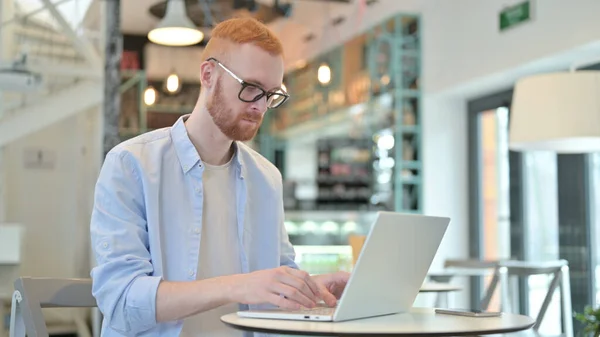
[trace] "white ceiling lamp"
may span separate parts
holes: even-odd
[[[148,33],[148,39],[154,43],[169,46],[185,46],[197,44],[204,38],[203,32],[197,29],[193,22],[189,18],[186,13],[185,0],[168,0],[166,4],[166,11],[165,15],[155,28]]]
[[[523,151],[552,151],[558,153],[581,153],[600,152],[600,71],[573,71],[571,72],[544,74],[524,78],[517,82],[514,91],[510,117],[509,140],[509,147],[514,150]]]

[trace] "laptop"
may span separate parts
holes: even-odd
[[[448,226],[450,218],[388,212],[379,212],[369,232],[346,287],[335,308],[322,306],[297,310],[275,309],[238,311],[238,316],[248,318],[318,321],[343,321],[406,312],[410,310],[417,296]]]

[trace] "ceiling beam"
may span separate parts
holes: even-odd
[[[87,38],[77,35],[76,33],[57,8],[50,0],[41,0],[45,7],[58,22],[63,32],[71,41],[77,50],[88,62],[91,67],[100,67],[102,66],[100,58],[97,51]]]

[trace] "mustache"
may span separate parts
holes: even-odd
[[[241,115],[241,119],[242,119],[254,122],[259,122],[262,120],[262,116],[260,114],[256,114],[244,113],[245,114]]]

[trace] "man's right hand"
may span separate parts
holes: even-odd
[[[302,306],[308,308],[312,308],[316,306],[316,302],[320,299],[319,288],[307,272],[283,266],[277,268],[252,272],[252,273],[236,275],[233,290],[233,301],[244,304],[260,304],[269,303],[285,309],[298,309]]]

